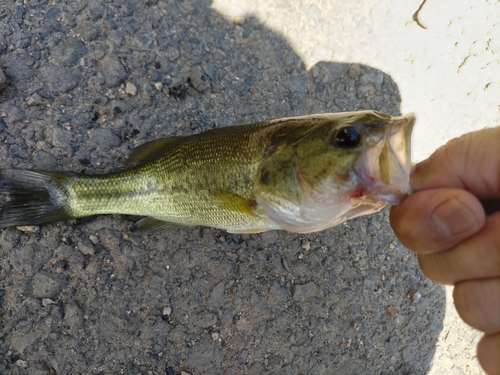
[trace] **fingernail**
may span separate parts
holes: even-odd
[[[450,237],[458,235],[463,233],[470,232],[478,227],[479,225],[473,212],[466,206],[456,199],[450,199],[435,208],[431,215],[431,219],[437,231],[443,236]]]

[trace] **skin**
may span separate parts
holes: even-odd
[[[500,256],[500,214],[498,210],[500,199],[500,126],[466,134],[449,142],[417,166],[411,181],[412,188],[417,192],[392,209],[390,216],[391,225],[402,244],[418,253],[420,267],[425,275],[436,282],[454,286],[454,301],[458,313],[467,324],[485,333],[477,348],[477,357],[486,374],[500,374]]]

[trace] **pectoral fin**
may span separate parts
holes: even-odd
[[[213,195],[214,199],[217,204],[221,206],[222,209],[241,214],[248,215],[254,217],[258,216],[255,210],[257,203],[253,200],[247,199],[236,194],[224,191],[214,192]]]
[[[268,219],[265,213],[255,200],[245,198],[229,192],[218,192],[213,194],[214,199],[221,208],[227,211],[232,215],[245,216],[252,222],[256,223],[262,220],[267,221]],[[272,227],[266,225],[262,227],[235,229],[226,229],[228,233],[241,234],[245,234],[260,233],[268,230]]]

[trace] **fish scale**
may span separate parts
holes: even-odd
[[[67,179],[65,189],[71,192],[71,215],[77,217],[99,214],[116,213],[150,216],[171,222],[188,225],[226,226],[272,228],[277,226],[260,212],[256,211],[254,215],[249,215],[247,211],[242,212],[242,201],[255,202],[249,181],[254,179],[258,168],[258,162],[269,143],[269,138],[254,136],[267,129],[265,125],[218,129],[214,131],[190,137],[181,137],[169,146],[162,156],[135,169],[99,176],[81,176]],[[229,197],[220,204],[216,198]],[[231,194],[242,199],[229,199]],[[220,196],[221,191],[227,195]]]

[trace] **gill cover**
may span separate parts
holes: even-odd
[[[264,210],[268,217],[283,228],[284,220],[292,221],[300,214],[301,194],[296,167],[296,154],[293,146],[289,145],[282,145],[261,163],[254,186],[254,192],[257,202]]]
[[[397,204],[409,193],[410,137],[415,118],[412,114],[402,117],[395,117],[374,111],[357,112],[338,114],[326,114],[322,116],[323,120],[300,138],[293,142],[280,144],[263,160],[258,171],[254,185],[254,193],[257,204],[263,209],[266,215],[283,229],[301,233],[319,231],[355,217],[376,212],[388,204]]]

